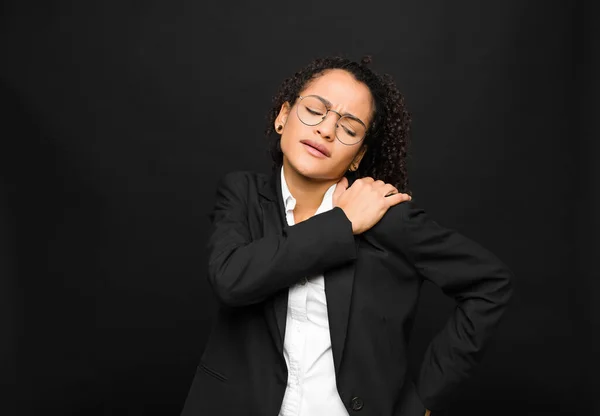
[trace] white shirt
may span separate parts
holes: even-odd
[[[288,370],[288,380],[279,416],[313,416],[317,415],[338,416],[349,416],[337,390],[331,343],[323,274],[310,276],[289,288],[285,336],[284,341],[284,355]],[[287,222],[290,226],[295,224],[293,212],[297,200],[291,195],[281,167],[281,183]],[[327,191],[315,215],[332,209],[332,196],[336,187],[335,183]]]

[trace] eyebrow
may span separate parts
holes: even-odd
[[[331,102],[324,98],[318,95],[314,94],[312,94],[321,100],[325,104],[330,108],[333,106]],[[350,113],[345,113],[341,115],[343,116],[347,116],[355,119],[359,121],[364,124],[364,123],[361,119],[354,115]]]

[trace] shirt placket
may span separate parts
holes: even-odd
[[[303,371],[303,362],[306,337],[307,311],[306,304],[308,291],[305,277],[299,283],[290,288],[288,300],[288,312],[290,315],[291,330],[285,334],[289,342],[288,359],[288,380],[284,412],[284,416],[296,416],[300,414],[301,395]],[[286,211],[288,224],[293,225],[294,223],[293,213],[294,201],[292,201],[291,205]]]
[[[303,374],[304,370],[303,366],[304,352],[306,340],[306,323],[307,319],[306,308],[306,303],[307,289],[305,285],[296,285],[290,306],[291,321],[293,326],[291,348],[292,352],[290,359],[293,377],[291,381],[291,387],[293,391],[293,403],[295,410],[294,415],[300,414],[300,410],[301,397]]]

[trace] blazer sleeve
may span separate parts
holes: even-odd
[[[421,277],[432,282],[456,301],[456,307],[442,330],[433,338],[425,352],[415,383],[418,394],[425,406],[433,412],[446,410],[459,384],[469,377],[485,351],[511,297],[514,276],[511,270],[492,253],[454,230],[443,227],[429,217],[423,209],[416,206],[414,202],[404,202],[391,208],[393,221],[389,229],[395,229],[392,233],[383,234],[391,239],[389,246],[391,250],[398,250],[412,263]]]
[[[228,173],[221,178],[217,187],[214,209],[211,215],[212,226],[207,246],[208,252],[208,279],[214,292],[221,303],[234,307],[258,303],[283,288],[291,286],[303,277],[319,273],[355,259],[357,255],[355,242],[351,223],[341,208],[337,207],[314,216],[293,226],[284,225],[280,234],[264,236],[254,241],[251,236],[248,220],[248,204],[259,204],[257,195],[250,195],[249,178],[245,172],[238,171]]]

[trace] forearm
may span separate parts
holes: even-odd
[[[259,302],[283,288],[291,286],[303,277],[321,273],[325,270],[356,259],[356,248],[351,223],[340,208],[334,208],[295,225],[284,227],[281,235],[271,235],[247,243],[247,237],[241,232],[236,235],[236,230],[222,223],[217,225],[208,245],[209,251],[209,281],[216,295],[221,302],[230,306],[242,306]]]

